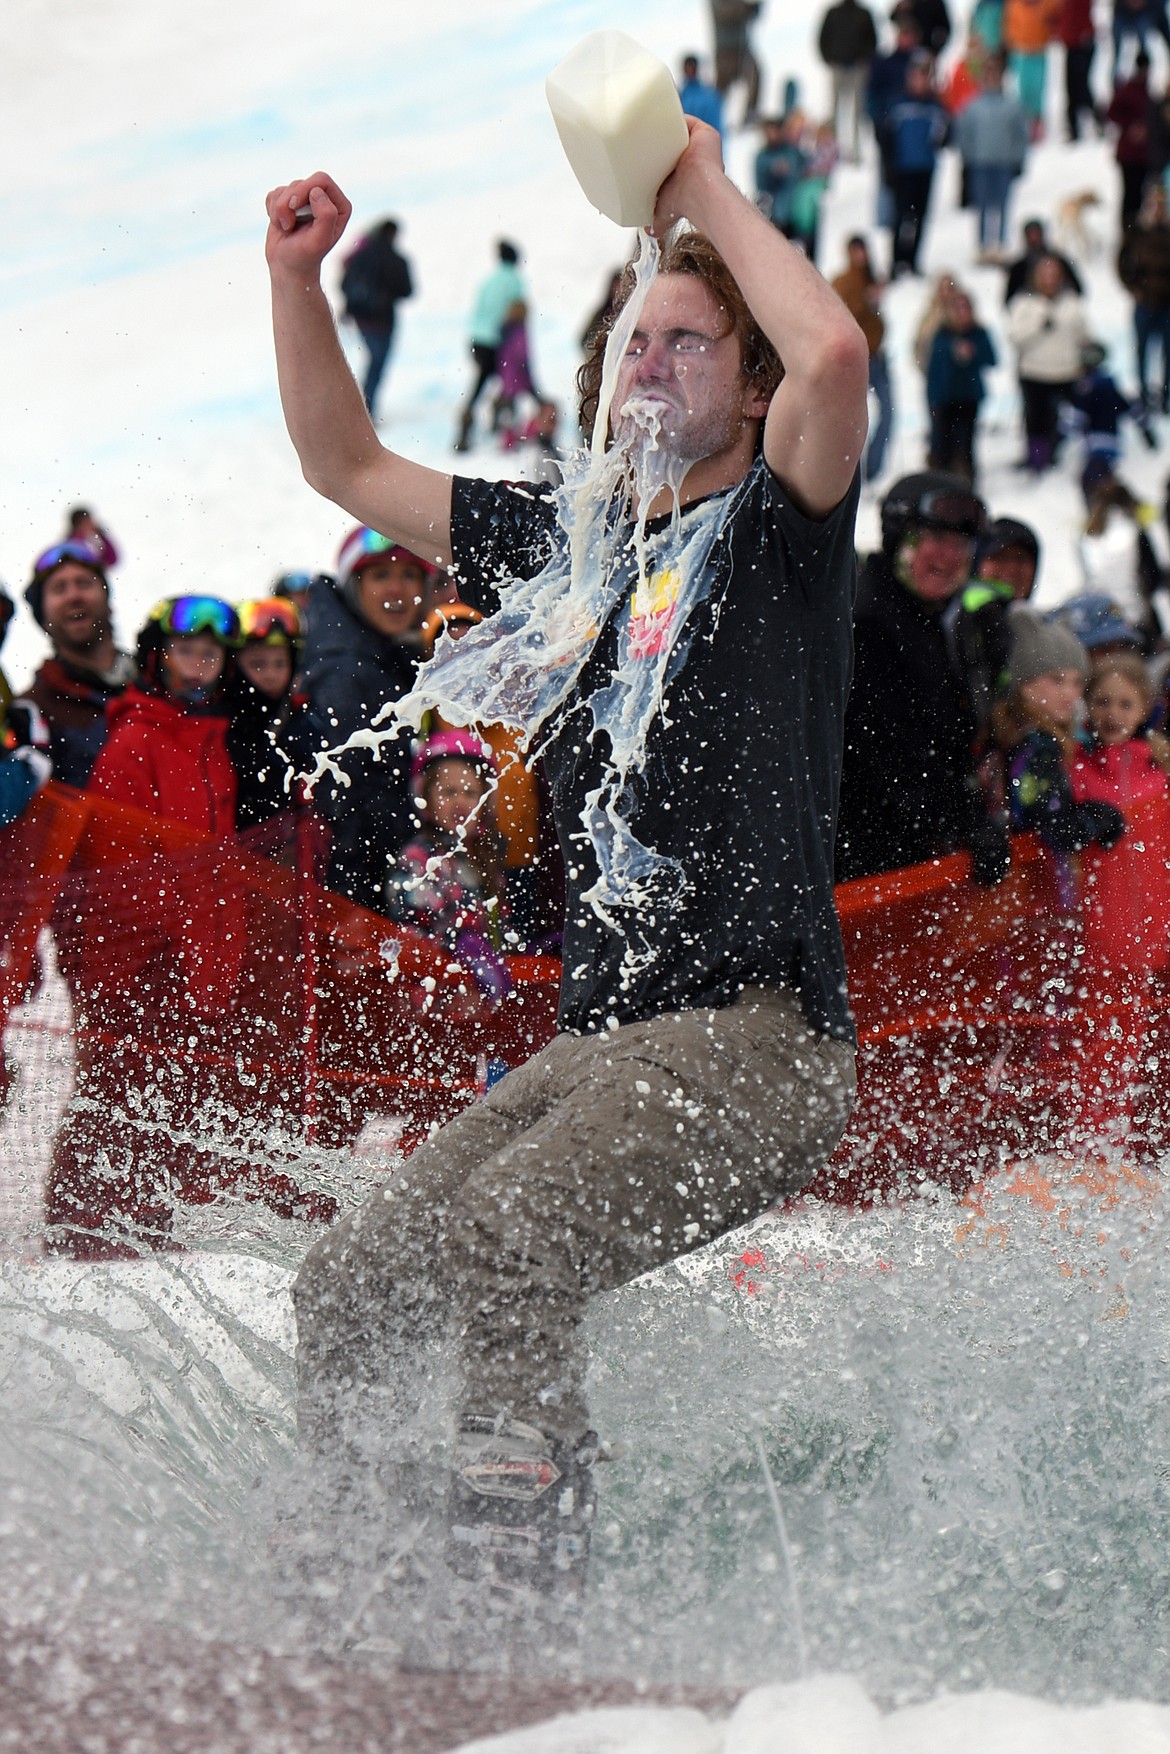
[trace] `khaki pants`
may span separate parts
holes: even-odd
[[[420,1408],[436,1341],[453,1339],[461,1368],[460,1412],[494,1417],[504,1411],[554,1437],[575,1443],[588,1427],[580,1323],[588,1299],[718,1238],[809,1181],[844,1130],[856,1087],[851,1047],[810,1032],[794,995],[781,989],[750,989],[727,1009],[674,1013],[593,1036],[561,1035],[408,1159],[402,1176],[335,1228],[309,1252],[295,1285],[301,1441],[325,1451],[372,1427],[390,1436]]]

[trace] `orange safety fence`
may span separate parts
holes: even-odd
[[[837,892],[854,1013],[859,1027],[859,1098],[845,1141],[813,1189],[824,1197],[852,1200],[908,1190],[926,1179],[961,1189],[1007,1156],[1072,1148],[1078,1151],[1115,1138],[1154,1154],[1170,1143],[1170,1006],[1165,975],[1170,953],[1170,916],[1165,903],[1170,862],[1170,798],[1127,812],[1128,832],[1113,851],[1091,848],[1076,860],[1081,906],[1071,915],[1060,906],[1052,858],[1031,835],[1014,839],[1011,873],[1001,885],[985,889],[971,882],[969,857],[962,855],[841,885]]]
[[[328,1220],[337,1202],[301,1182],[313,1154],[348,1149],[379,1117],[393,1117],[396,1144],[406,1150],[473,1099],[492,1070],[519,1064],[552,1036],[560,965],[550,957],[510,958],[515,991],[500,1003],[485,1002],[468,973],[432,942],[328,891],[319,880],[324,854],[313,818],[291,816],[224,843],[122,805],[53,785],[0,838],[0,1022],[10,1051],[40,1027],[73,1057],[43,1174],[50,1244],[75,1253],[117,1252],[109,1228],[165,1239],[174,1199],[195,1204],[237,1188],[283,1212]],[[1156,1150],[1169,1131],[1162,1109],[1168,1041],[1166,887],[1146,880],[1170,867],[1170,804],[1134,819],[1119,852],[1081,856],[1085,905],[1075,919],[1060,912],[1049,857],[1029,836],[1015,841],[1012,873],[994,890],[974,886],[965,855],[842,885],[837,894],[860,1042],[858,1105],[845,1140],[814,1191],[853,1202],[907,1189],[925,1178],[961,1188],[1002,1158],[1126,1128]],[[47,960],[60,1002],[47,1022],[37,960]],[[4,1140],[13,1151],[14,1104],[10,1099]]]

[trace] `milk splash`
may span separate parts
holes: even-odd
[[[534,579],[502,583],[500,611],[456,640],[441,640],[409,694],[383,708],[370,727],[319,758],[314,780],[327,771],[345,782],[336,760],[349,747],[377,747],[404,725],[418,730],[431,709],[454,725],[502,725],[522,735],[533,763],[575,706],[588,706],[590,738],[607,749],[603,781],[586,797],[579,834],[593,849],[599,874],[583,898],[605,924],[627,939],[626,972],[632,974],[652,960],[654,949],[638,917],[678,903],[689,885],[683,866],[642,843],[631,827],[637,776],[645,769],[650,729],[665,711],[664,690],[685,659],[687,622],[711,589],[709,554],[736,494],[696,507],[682,524],[679,492],[689,464],[665,443],[658,404],[627,402],[614,441],[606,447],[619,368],[659,267],[660,249],[648,232],[640,234],[633,289],[607,341],[592,447],[566,461],[563,483],[551,494],[557,529],[550,558]],[[582,699],[577,687],[598,640],[634,585],[630,625],[619,629],[618,657],[602,682]],[[665,487],[674,499],[668,527],[649,533],[646,514]]]

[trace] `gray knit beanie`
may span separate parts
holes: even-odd
[[[1009,667],[1010,686],[1016,687],[1042,676],[1065,670],[1075,670],[1087,677],[1090,667],[1088,655],[1083,645],[1069,629],[1058,622],[1047,622],[1022,602],[1009,606],[1008,615],[1010,640]]]

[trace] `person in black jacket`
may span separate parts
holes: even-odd
[[[225,705],[229,720],[227,747],[237,779],[236,824],[241,832],[293,811],[303,798],[300,783],[310,771],[315,748],[305,698],[294,687],[304,652],[304,621],[295,603],[285,598],[247,600],[238,606],[242,642],[225,688]]]
[[[347,315],[358,328],[369,356],[363,391],[366,406],[373,418],[376,398],[392,346],[397,303],[413,296],[413,284],[409,263],[396,247],[399,222],[386,218],[363,239],[349,260],[341,284]]]
[[[853,683],[847,711],[836,859],[837,881],[870,875],[971,848],[980,880],[998,881],[1006,852],[1000,825],[989,822],[974,776],[975,723],[969,696],[947,640],[943,613],[968,580],[985,517],[983,505],[962,479],[935,470],[903,477],[890,490],[882,506],[882,550],[864,560],[855,614]]]
[[[1084,285],[1072,262],[1067,257],[1051,247],[1048,241],[1044,222],[1039,219],[1027,220],[1022,229],[1024,246],[1021,255],[1008,264],[1004,292],[1004,305],[1009,305],[1016,296],[1028,290],[1034,268],[1042,258],[1049,257],[1059,263],[1069,289],[1079,295],[1084,295]]]
[[[337,580],[321,577],[311,587],[303,681],[317,748],[333,751],[355,732],[365,730],[382,707],[409,692],[422,654],[420,629],[427,579],[434,569],[416,555],[370,529],[359,526],[341,545]],[[410,779],[411,738],[401,729],[374,749],[358,746],[337,759],[343,781],[328,774],[313,790],[314,805],[332,827],[332,844],[328,874],[329,886],[364,906],[382,911],[386,870],[415,831]]]
[[[858,0],[836,0],[823,17],[818,43],[820,55],[830,72],[832,83],[831,115],[836,125],[837,137],[849,162],[857,162],[860,155],[860,124],[870,67],[877,48],[877,35],[872,13]]]

